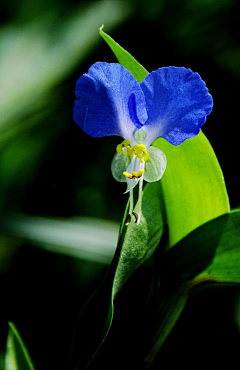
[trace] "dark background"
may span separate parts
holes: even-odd
[[[240,2],[235,0],[103,1],[16,0],[0,4],[1,24],[0,50],[4,63],[1,74],[0,141],[0,214],[1,218],[0,253],[1,315],[0,328],[0,346],[3,354],[5,346],[9,320],[14,321],[19,328],[30,350],[37,369],[66,369],[69,355],[74,326],[79,310],[105,274],[109,262],[73,257],[66,251],[61,254],[34,247],[31,238],[20,238],[17,230],[10,232],[1,222],[17,213],[24,224],[25,216],[69,220],[76,216],[100,218],[118,224],[121,220],[126,201],[124,185],[114,182],[110,172],[110,163],[120,139],[114,138],[93,139],[82,132],[72,119],[75,82],[96,61],[116,62],[115,57],[98,34],[98,28],[104,23],[104,31],[108,33],[149,71],[165,66],[184,66],[199,73],[213,96],[214,108],[203,128],[215,151],[223,172],[232,208],[240,206],[239,185],[239,140],[240,36]],[[164,362],[163,368],[179,365],[195,369],[195,363],[208,364],[235,360],[239,344],[239,287],[234,285],[227,285],[220,288],[204,287],[194,294],[173,331],[163,346],[157,363]],[[129,312],[141,311],[137,305],[138,297],[131,298],[131,288],[126,288],[117,300],[111,340],[106,342],[102,357],[113,368],[117,367],[110,355],[126,357],[127,349],[121,346],[123,333],[128,337],[128,331],[135,334],[137,323],[130,325]],[[103,360],[99,355],[94,362],[96,368]],[[140,323],[142,318],[136,315],[135,319]],[[126,302],[130,305],[124,310]]]

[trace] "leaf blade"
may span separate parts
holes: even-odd
[[[133,272],[147,260],[158,246],[163,232],[164,222],[162,215],[160,199],[157,195],[159,192],[159,183],[149,184],[145,189],[143,195],[142,221],[138,226],[132,221],[128,226],[122,225],[121,232],[117,248],[111,265],[104,280],[98,289],[89,300],[80,314],[78,323],[75,332],[70,369],[85,369],[90,363],[108,334],[113,318],[113,303],[114,299]],[[127,206],[123,220],[124,220],[128,212]],[[137,212],[138,203],[135,208]]]
[[[127,69],[131,72],[138,82],[141,82],[145,77],[148,73],[146,69],[139,63],[138,63],[134,57],[118,44],[107,34],[103,31],[103,25],[99,28],[99,32],[101,36],[106,42],[109,46],[115,55],[119,62],[121,64]]]
[[[159,293],[160,298],[156,308],[152,310],[153,319],[153,331],[154,335],[150,339],[149,345],[144,361],[147,367],[153,362],[155,357],[180,315],[187,302],[189,296],[195,289],[203,284],[211,283],[212,284],[231,282],[240,283],[240,211],[236,211],[221,216],[204,224],[192,232],[164,254],[160,268],[160,273],[162,285]]]
[[[159,244],[164,230],[165,220],[163,206],[159,193],[161,194],[160,184],[158,182],[150,184],[147,184],[144,189],[142,203],[142,213],[140,225],[136,225],[133,221],[129,224],[121,246],[121,251],[113,283],[113,297],[115,298],[122,287],[135,270],[142,265],[145,261],[149,259]],[[135,208],[136,213],[138,210],[138,203]]]
[[[228,213],[206,223],[189,234],[165,254],[163,261],[163,273],[166,279],[175,279],[182,282],[191,281],[193,285],[208,280],[214,282],[240,282],[240,226],[240,211]]]
[[[152,144],[163,150],[167,157],[168,163],[167,167],[161,182],[169,229],[170,246],[174,245],[180,240],[196,228],[212,219],[230,211],[229,201],[222,172],[214,152],[210,144],[204,134],[201,132],[195,137],[186,141],[178,146],[174,146],[168,143],[163,139],[159,139]]]
[[[7,342],[7,347],[5,361],[5,370],[35,370],[34,366],[29,353],[25,344],[19,332],[14,324],[14,323],[9,322],[9,332]]]

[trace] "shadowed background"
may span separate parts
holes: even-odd
[[[232,209],[240,205],[238,171],[239,141],[238,132],[240,68],[240,3],[235,0],[193,0],[103,1],[17,0],[0,4],[1,23],[0,34],[1,61],[0,66],[0,272],[1,295],[0,340],[1,353],[0,368],[3,368],[3,357],[9,320],[15,321],[30,350],[37,369],[66,369],[68,361],[74,327],[79,310],[105,274],[115,249],[119,224],[126,204],[125,185],[115,182],[110,171],[110,164],[120,137],[93,139],[82,132],[72,119],[75,82],[96,61],[116,62],[115,57],[98,34],[98,28],[104,23],[104,30],[126,49],[149,71],[171,65],[188,67],[201,75],[214,99],[214,108],[203,128],[215,151],[223,171]],[[188,358],[195,359],[197,346],[201,354],[212,345],[211,353],[222,345],[227,357],[234,358],[235,346],[239,341],[239,288],[232,285],[221,289],[203,290],[194,296],[165,344],[161,361],[174,365],[178,363],[176,358],[169,358],[170,349],[176,348],[180,363],[185,361],[184,352],[188,345]],[[133,324],[124,308],[124,302],[129,301],[132,312],[140,305],[138,295],[131,297],[131,288],[122,292],[122,303],[116,304],[116,326],[112,333],[116,354],[124,355],[124,348],[119,347],[118,338],[123,321],[133,335],[133,343],[137,325]],[[114,353],[109,340],[105,345],[110,360],[110,352]],[[208,343],[203,327],[215,338]],[[140,279],[139,288],[148,291],[148,285]],[[232,338],[227,340],[222,344],[223,336]],[[123,319],[117,323],[123,309]],[[205,308],[208,301],[211,310]]]

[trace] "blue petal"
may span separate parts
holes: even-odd
[[[210,114],[213,105],[213,101],[204,82],[200,77],[198,73],[194,73],[191,69],[187,69],[183,67],[165,67],[149,73],[141,84],[141,87],[145,95],[148,116],[148,120],[142,128],[146,135],[144,143],[147,146],[159,137],[163,137],[170,143],[177,146],[187,139],[192,137],[198,134],[202,125],[206,120],[206,116]]]
[[[98,137],[116,135],[134,141],[133,133],[143,125],[147,119],[147,114],[145,104],[145,98],[139,84],[129,71],[119,64],[115,63],[110,64],[103,62],[99,62],[92,65],[86,74],[80,77],[76,84],[76,98],[74,108],[74,121],[82,128],[84,132],[94,137]]]

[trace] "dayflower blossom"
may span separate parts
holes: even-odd
[[[213,104],[212,98],[199,74],[183,67],[163,67],[148,74],[142,82],[138,83],[131,73],[120,64],[114,63],[97,62],[91,66],[87,73],[82,75],[76,83],[76,98],[74,108],[74,121],[82,128],[85,133],[94,137],[99,137],[115,135],[124,139],[118,146],[111,165],[112,174],[117,181],[127,182],[127,192],[130,192],[130,203],[127,223],[133,213],[138,224],[140,220],[143,179],[148,182],[158,181],[162,176],[166,167],[166,156],[158,147],[149,146],[160,136],[173,145],[178,145],[199,133],[201,127],[206,120],[206,116],[210,114]],[[139,210],[138,215],[133,212],[133,189],[139,182]]]

